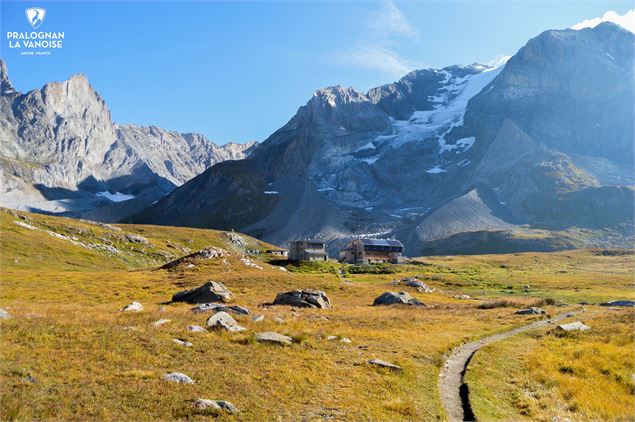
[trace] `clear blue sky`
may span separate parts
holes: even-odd
[[[73,73],[84,73],[106,101],[116,122],[158,126],[183,132],[201,132],[216,142],[262,140],[282,125],[321,87],[339,84],[363,90],[397,79],[410,69],[489,61],[500,55],[512,55],[530,38],[547,29],[569,27],[585,19],[601,16],[609,9],[622,14],[633,7],[633,1],[455,1],[241,2],[56,2],[44,1],[6,2],[1,3],[2,44],[1,55],[6,61],[15,87],[22,91],[38,88],[49,81],[66,79]],[[7,48],[6,31],[32,31],[25,17],[25,7],[40,6],[47,9],[46,19],[38,31],[65,31],[64,48],[45,57],[27,57]]]

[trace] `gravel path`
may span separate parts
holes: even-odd
[[[483,347],[498,341],[503,340],[520,333],[552,325],[582,311],[578,310],[561,314],[549,319],[545,319],[504,332],[486,337],[476,341],[464,344],[455,348],[447,360],[439,375],[439,387],[441,399],[449,420],[453,422],[462,421],[471,421],[475,420],[469,401],[467,387],[463,379],[469,362],[476,351]]]

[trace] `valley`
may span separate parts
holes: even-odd
[[[1,278],[0,305],[11,317],[1,320],[0,419],[208,420],[211,415],[223,420],[441,420],[447,419],[438,388],[440,370],[450,352],[459,345],[563,313],[581,311],[563,322],[583,321],[591,330],[559,335],[549,326],[494,343],[475,353],[466,375],[472,407],[479,420],[498,419],[571,420],[628,419],[634,403],[632,393],[633,308],[597,306],[605,301],[634,298],[632,271],[635,256],[630,250],[594,249],[500,255],[434,256],[410,259],[406,264],[365,268],[332,262],[293,265],[264,252],[274,246],[240,233],[149,225],[114,225],[1,209],[0,216]],[[176,292],[200,286],[210,280],[221,283],[234,294],[230,305],[246,306],[251,315],[233,315],[244,332],[189,331],[186,326],[204,326],[211,313],[192,313],[193,305],[169,302]],[[327,294],[333,307],[326,309],[268,306],[278,293],[296,289],[317,289]],[[373,300],[386,291],[406,291],[426,306],[372,306]],[[240,411],[236,414],[194,406],[198,398],[229,401]],[[261,344],[255,335],[272,331],[291,337],[291,345]],[[164,382],[163,376],[174,371],[190,376],[194,384]],[[415,277],[433,290],[429,294],[395,281]],[[546,315],[518,315],[514,312],[529,306],[540,307]],[[374,358],[400,366],[399,372],[371,365]],[[141,312],[119,311],[133,301],[143,305]],[[204,256],[194,254],[204,248],[215,252]],[[161,270],[163,264],[188,256]],[[246,249],[263,253],[248,256]]]

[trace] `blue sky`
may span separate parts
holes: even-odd
[[[321,87],[340,84],[363,90],[395,80],[411,69],[478,62],[487,63],[503,55],[512,55],[532,37],[547,29],[567,28],[586,19],[602,16],[609,9],[622,14],[633,7],[633,1],[440,1],[382,1],[192,2],[58,2],[1,2],[2,45],[1,55],[7,62],[11,78],[17,90],[24,91],[40,87],[48,81],[63,80],[75,73],[84,73],[106,101],[116,122],[158,126],[177,131],[203,133],[215,142],[263,140],[283,124]],[[6,31],[33,31],[25,18],[25,8],[35,6],[47,8],[45,21],[38,31],[65,31],[64,47],[48,56],[21,56],[17,50],[7,48]]]

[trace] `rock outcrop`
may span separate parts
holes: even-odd
[[[210,281],[199,287],[179,292],[173,295],[172,300],[174,302],[184,302],[192,304],[218,302],[230,302],[234,295],[220,282]]]
[[[303,308],[315,308],[326,309],[331,308],[331,303],[326,293],[317,290],[303,289],[280,293],[278,293],[273,303],[275,305],[285,305]]]

